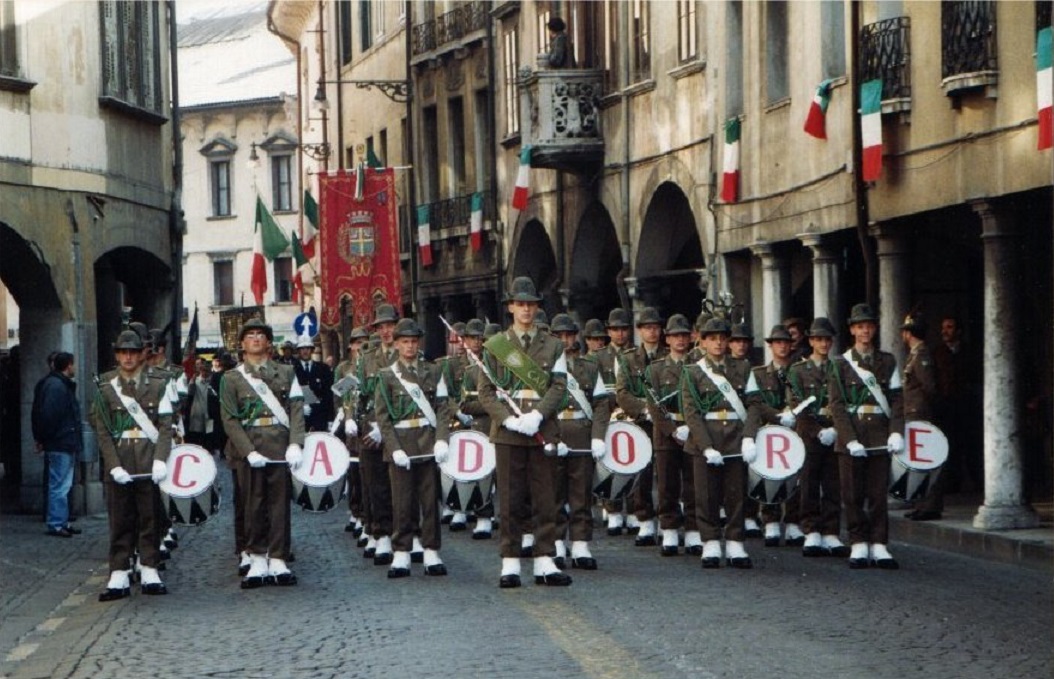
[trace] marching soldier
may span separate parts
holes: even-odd
[[[603,324],[599,319],[588,319],[583,327],[582,336],[585,342],[586,354],[595,356],[607,346],[608,336]]]
[[[347,357],[334,368],[334,378],[335,384],[346,378],[351,378],[355,383],[347,387],[340,396],[334,395],[334,405],[335,419],[339,420],[337,434],[342,436],[352,457],[358,457],[358,412],[361,399],[361,361],[362,349],[369,335],[363,327],[354,327],[349,336]],[[364,493],[359,465],[354,462],[349,468],[347,477],[349,518],[344,532],[352,532],[357,540],[363,533],[364,501]]]
[[[291,539],[289,518],[291,489],[290,472],[302,463],[305,428],[303,416],[303,397],[294,369],[271,359],[273,336],[272,328],[259,319],[251,319],[241,327],[239,337],[244,359],[238,367],[225,373],[221,385],[222,422],[229,439],[227,453],[246,462],[241,468],[243,475],[240,485],[244,496],[250,567],[241,584],[242,589],[253,589],[269,583],[285,586],[296,585],[297,579],[287,566]]]
[[[447,336],[447,342],[451,349],[452,353],[437,359],[435,363],[439,368],[449,391],[456,398],[461,392],[461,384],[468,365],[468,361],[462,341],[466,326],[465,322],[456,322],[452,325],[453,331]],[[456,511],[444,505],[442,509],[443,513],[443,521],[449,522],[451,532],[457,532],[464,531],[467,527],[468,514],[462,509]]]
[[[486,380],[485,376],[481,375],[478,368],[470,363],[464,371],[460,384],[460,395],[458,409],[455,414],[462,425],[489,436],[491,423],[490,417],[480,401],[478,387],[481,380]],[[476,523],[471,534],[474,540],[491,539],[493,529],[494,505],[492,499],[484,498],[485,504],[476,510]],[[472,318],[465,325],[462,341],[467,352],[471,351],[477,358],[481,355],[486,326],[482,320]]]
[[[849,555],[849,548],[840,541],[841,495],[837,456],[834,450],[836,435],[829,407],[828,380],[832,365],[829,355],[836,333],[828,318],[817,317],[806,334],[812,351],[810,356],[792,365],[788,372],[787,385],[787,405],[794,410],[809,397],[816,399],[797,416],[795,428],[807,448],[805,461],[801,474],[800,492],[801,526],[806,535],[802,554],[807,557],[832,556],[844,557]]]
[[[737,323],[731,325],[731,333],[728,344],[728,355],[735,359],[750,361],[750,353],[753,347],[754,336],[748,325],[744,323]],[[762,530],[758,523],[760,503],[752,497],[746,496],[744,500],[744,534],[746,538],[762,537]],[[700,344],[700,354],[691,362],[697,362],[705,353]]]
[[[617,407],[617,376],[619,365],[619,355],[632,346],[632,314],[623,308],[615,308],[610,311],[604,327],[611,343],[596,353],[600,366],[600,370],[608,392],[612,411]],[[629,499],[604,500],[603,507],[607,515],[607,535],[612,536],[621,535],[625,524],[633,534],[639,531],[639,523],[633,513],[632,503]],[[622,516],[624,507],[626,515]]]
[[[296,345],[291,341],[287,340],[283,342],[280,348],[280,355],[277,360],[278,363],[292,366],[296,364],[297,358],[295,354],[296,350]]]
[[[927,325],[921,313],[914,312],[907,315],[901,327],[901,337],[909,351],[905,363],[902,380],[904,417],[905,421],[925,420],[929,421],[933,419],[933,405],[937,392],[936,365],[925,342]],[[945,474],[939,474],[936,481],[930,485],[924,498],[917,502],[915,510],[906,514],[907,518],[916,521],[939,520],[943,511],[943,494]]]
[[[389,578],[409,577],[415,529],[420,525],[425,575],[440,576],[448,574],[439,556],[441,537],[439,517],[439,473],[437,463],[444,462],[448,454],[449,419],[447,386],[438,366],[417,359],[420,341],[424,333],[413,319],[398,320],[394,332],[397,360],[380,371],[376,381],[374,400],[377,421],[382,435],[385,461],[389,463],[394,519],[393,560],[388,573]]]
[[[182,414],[189,395],[189,387],[183,367],[168,362],[167,352],[167,335],[160,329],[151,329],[147,331],[149,338],[145,346],[146,352],[145,366],[155,371],[167,374],[172,382],[173,387],[170,391],[173,413],[172,419],[173,435],[172,439],[176,443],[182,443],[185,432]],[[169,560],[171,551],[178,547],[177,535],[164,508],[159,493],[157,499],[158,503],[157,512],[159,524],[159,533],[162,539],[159,550],[162,560]]]
[[[867,568],[871,564],[883,569],[897,569],[898,564],[888,551],[888,494],[890,461],[885,452],[896,453],[903,450],[903,406],[900,376],[894,355],[877,349],[874,340],[877,329],[877,317],[868,304],[858,304],[852,307],[848,325],[855,344],[841,357],[836,358],[828,383],[831,413],[838,436],[836,446],[839,457],[840,482],[851,546],[848,566],[853,569]],[[869,455],[869,450],[881,450],[883,454]]]
[[[161,505],[156,485],[167,477],[166,461],[171,448],[172,392],[169,373],[146,368],[142,339],[135,331],[121,332],[113,346],[118,368],[101,375],[91,423],[97,436],[106,476],[110,539],[109,556],[110,577],[105,591],[99,595],[99,600],[105,602],[130,596],[129,569],[135,548],[139,549],[141,592],[148,595],[165,595],[168,591],[158,576],[160,535],[158,509]]]
[[[297,341],[297,359],[294,363],[297,379],[306,396],[303,408],[306,428],[310,432],[324,432],[328,430],[328,423],[333,420],[334,414],[331,390],[334,380],[333,371],[326,364],[313,360],[314,343],[311,337],[302,334]]]
[[[566,363],[561,342],[533,324],[541,300],[530,277],[518,277],[512,283],[506,306],[513,319],[510,328],[486,341],[484,360],[497,384],[485,379],[479,382],[479,398],[491,417],[490,439],[495,446],[497,459],[497,486],[500,499],[500,523],[502,566],[500,588],[520,587],[520,558],[523,526],[530,517],[535,532],[534,573],[536,583],[552,586],[571,585],[571,577],[559,570],[553,560],[556,534],[555,459],[544,454],[543,444],[554,440],[558,434],[555,414],[566,393]],[[516,406],[498,396],[500,388]]]

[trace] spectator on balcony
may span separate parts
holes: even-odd
[[[548,65],[552,68],[575,68],[573,52],[566,30],[566,23],[560,17],[551,17],[547,24],[550,35],[550,49],[548,55]]]

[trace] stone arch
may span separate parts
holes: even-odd
[[[699,313],[703,296],[700,284],[704,276],[705,262],[698,229],[688,199],[680,187],[672,182],[664,182],[657,187],[650,200],[643,220],[637,249],[634,273],[636,291],[634,297],[644,306],[656,306],[665,317],[675,313],[685,314],[691,321]]]
[[[621,250],[614,224],[608,212],[600,202],[593,202],[584,211],[579,221],[574,237],[569,275],[568,308],[583,322],[591,318],[605,318],[611,309],[621,305],[617,282],[617,276],[622,267]]]
[[[104,252],[94,263],[96,315],[98,334],[98,364],[101,371],[107,369],[114,363],[110,347],[113,340],[128,320],[140,321],[152,328],[164,328],[170,324],[173,287],[173,275],[168,263],[149,251],[131,245],[123,245]],[[171,359],[173,349],[174,332],[169,335]]]
[[[554,249],[548,233],[542,223],[535,219],[530,219],[520,230],[512,251],[511,279],[520,276],[529,276],[536,285],[539,295],[543,297],[542,307],[550,317],[562,308],[558,290],[559,276]]]

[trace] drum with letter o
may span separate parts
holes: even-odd
[[[642,428],[628,421],[610,421],[605,435],[606,453],[598,460],[594,468],[593,495],[601,499],[616,500],[626,497],[632,490],[638,476],[652,459],[652,444],[649,436]]]
[[[313,432],[307,434],[303,448],[303,460],[299,467],[291,472],[294,502],[305,510],[311,512],[326,512],[338,504],[344,496],[346,474],[350,465],[350,456],[344,444],[336,437],[324,432]]]
[[[908,421],[905,426],[904,439],[904,450],[891,456],[889,495],[899,499],[909,501],[923,498],[931,486],[935,483],[948,456],[948,441],[943,432],[932,423],[921,421]]]
[[[468,512],[480,509],[491,501],[494,487],[494,473],[496,466],[496,450],[484,433],[469,429],[462,429],[451,433],[448,441],[449,453],[446,459],[439,467],[441,474],[442,502],[454,511]]]
[[[793,496],[798,486],[798,475],[805,462],[806,449],[803,440],[791,429],[776,425],[768,425],[760,428],[755,437],[757,456],[748,466],[748,496],[760,503],[767,504],[779,504]]]
[[[173,523],[181,525],[199,525],[217,513],[220,500],[218,491],[214,486],[217,473],[216,465],[212,455],[202,447],[190,444],[180,444],[173,446],[166,462],[167,476],[159,485],[164,509]]]

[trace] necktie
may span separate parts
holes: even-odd
[[[522,344],[525,351],[529,347],[531,339],[529,333],[524,333],[521,337]]]
[[[417,375],[415,366],[411,364],[411,365],[407,366],[407,371],[409,375],[416,377],[416,375]]]

